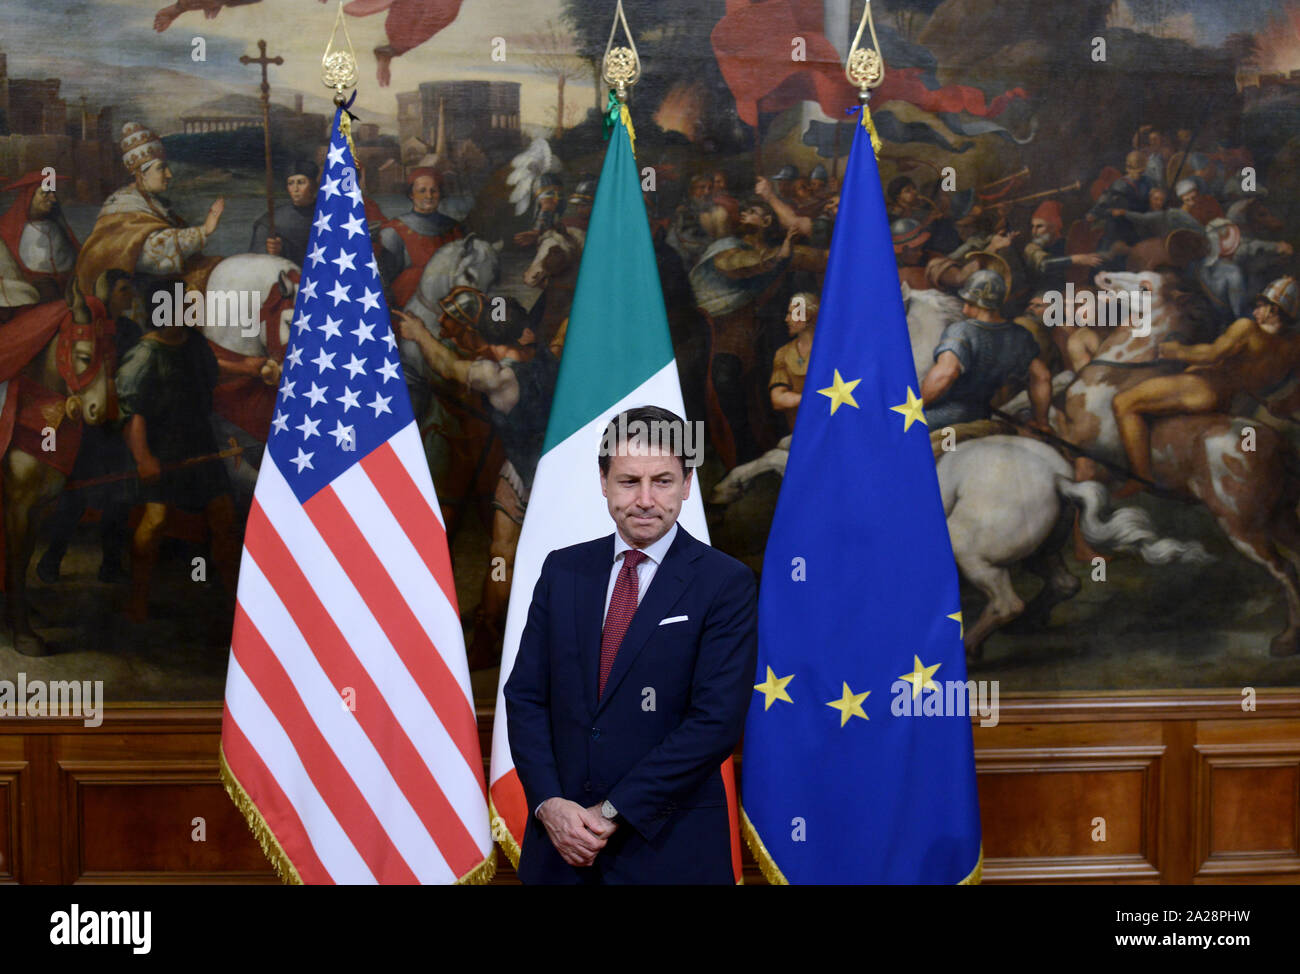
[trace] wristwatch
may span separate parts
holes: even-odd
[[[604,800],[601,806],[601,813],[602,817],[608,820],[613,820],[618,816],[618,812],[609,800]]]

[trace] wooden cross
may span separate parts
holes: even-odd
[[[268,237],[275,236],[271,133],[270,130],[268,65],[283,65],[283,58],[279,56],[267,57],[267,46],[265,40],[258,39],[259,57],[240,56],[240,64],[259,64],[261,68],[261,98],[264,132],[264,157],[267,203]]]

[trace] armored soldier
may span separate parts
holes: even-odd
[[[926,265],[935,256],[926,246],[931,234],[918,221],[909,217],[894,219],[890,228],[900,281],[916,291],[937,287],[935,283],[926,275]]]
[[[936,458],[941,453],[945,427],[954,427],[956,442],[1006,430],[1003,425],[989,422],[992,402],[999,390],[1013,380],[1027,382],[1036,425],[1046,430],[1051,396],[1051,376],[1033,336],[1025,328],[1005,320],[1000,309],[1007,295],[1004,278],[993,270],[980,270],[971,275],[959,292],[966,317],[947,325],[934,353],[934,362],[923,380],[921,392]]]
[[[794,181],[800,178],[799,170],[794,166],[788,164],[783,166],[777,173],[770,178],[776,192],[781,198],[789,200],[791,196],[792,185]]]
[[[405,305],[415,292],[427,263],[443,245],[464,237],[464,230],[459,222],[438,212],[443,193],[442,175],[430,167],[421,167],[412,171],[408,184],[408,196],[412,204],[411,210],[385,223],[380,234],[379,266],[385,285],[391,288],[393,306]]]
[[[1209,253],[1192,266],[1192,274],[1203,292],[1209,300],[1221,327],[1245,315],[1247,306],[1244,274],[1234,259],[1242,241],[1241,229],[1224,217],[1210,221],[1205,230],[1209,246]]]

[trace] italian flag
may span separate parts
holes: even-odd
[[[610,534],[616,530],[600,488],[597,458],[605,426],[622,410],[643,405],[658,405],[686,417],[631,137],[623,115],[615,124],[595,196],[546,435],[518,543],[505,632],[492,739],[490,801],[494,836],[516,867],[528,811],[508,742],[504,689],[512,669],[542,563],[550,551]],[[709,542],[699,483],[694,483],[678,520],[693,537]],[[740,853],[734,783],[729,758],[724,773],[731,808],[733,863],[740,882]]]

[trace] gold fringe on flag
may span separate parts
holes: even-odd
[[[497,869],[497,860],[495,846],[489,850],[488,857],[464,875],[457,879],[455,885],[485,885],[490,883],[495,876]]]
[[[746,842],[759,866],[764,877],[770,885],[790,885],[770,855],[744,810],[742,805],[740,809],[741,830]]]
[[[226,791],[249,825],[250,830],[257,839],[262,850],[280,878],[287,885],[303,885],[302,879],[254,803],[245,791],[226,761],[223,749],[219,749],[219,762],[220,776]],[[497,868],[496,850],[492,848],[487,858],[456,880],[455,885],[484,885],[490,883],[495,876]]]
[[[303,885],[298,873],[259,811],[230,768],[224,755],[224,748],[219,748],[220,776],[225,789],[238,809],[243,815],[251,831],[258,841],[261,848],[283,883],[291,885]]]
[[[789,885],[788,881],[774,861],[742,807],[740,813],[742,833],[767,882],[772,885]],[[981,843],[977,864],[966,877],[959,881],[956,885],[979,885],[982,881],[983,852]]]
[[[507,857],[513,867],[517,869],[521,850],[506,824],[504,819],[500,814],[489,796],[489,808],[492,832],[493,837]]]
[[[958,885],[980,885],[982,880],[983,852],[981,843],[978,859],[976,864],[970,874],[958,883]]]

